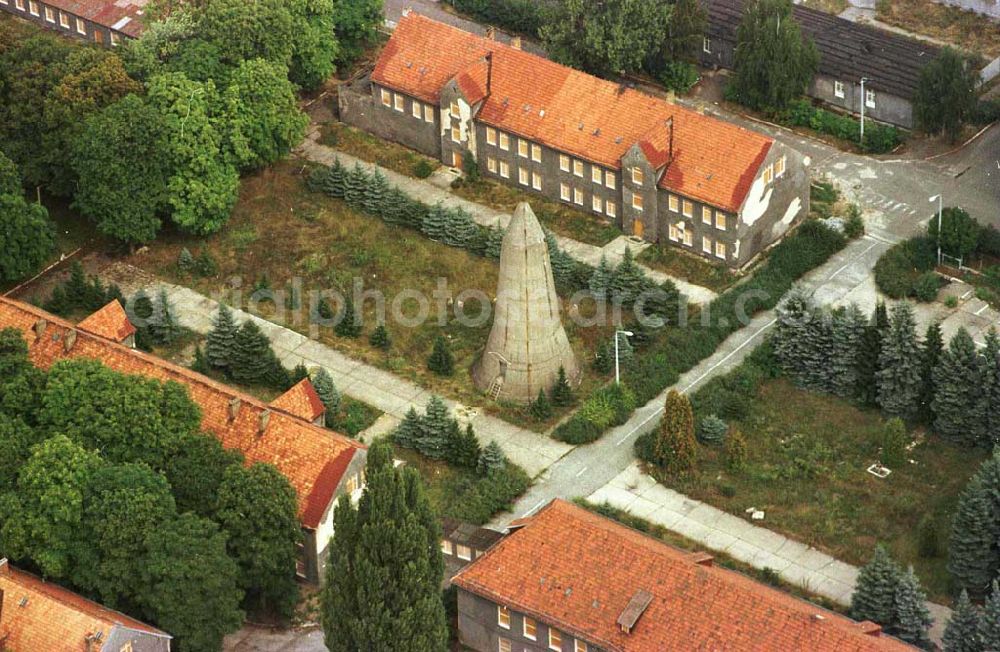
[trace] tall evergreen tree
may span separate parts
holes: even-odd
[[[481,452],[480,446],[471,423],[467,424],[465,429],[458,428],[457,421],[450,434],[449,447],[447,461],[462,468],[475,469],[477,465]]]
[[[998,560],[998,529],[997,514],[981,477],[977,475],[970,482],[961,495],[953,518],[949,552],[948,569],[958,587],[968,590],[974,596],[984,596],[991,581],[996,577],[1000,564]]]
[[[411,406],[400,423],[393,432],[392,436],[393,440],[397,445],[413,449],[417,449],[419,445],[423,427],[421,417],[417,412],[415,408]]]
[[[361,334],[362,324],[361,317],[356,308],[352,292],[349,290],[344,293],[344,300],[339,322],[335,325],[334,330],[338,336],[352,338],[356,337]]]
[[[802,385],[809,389],[820,392],[832,392],[834,388],[834,379],[833,372],[830,362],[833,355],[833,318],[828,310],[817,308],[813,308],[811,317],[807,322],[804,330],[806,359],[804,367],[800,373]]]
[[[611,280],[610,291],[613,298],[624,303],[631,303],[644,288],[645,274],[635,261],[630,248],[626,246],[622,259],[616,267]]]
[[[328,195],[335,198],[344,198],[347,186],[347,182],[348,172],[337,157],[335,158],[333,164],[328,168],[328,172],[323,180],[322,187],[323,192]]]
[[[905,419],[912,417],[916,412],[922,387],[920,372],[920,351],[917,341],[916,328],[912,307],[907,303],[899,303],[892,309],[889,327],[886,332],[879,358],[879,369],[876,375],[879,404],[887,414]]]
[[[319,367],[315,373],[311,376],[311,382],[326,410],[327,422],[332,423],[340,411],[342,398],[340,393],[336,387],[332,378],[328,371],[323,367]]]
[[[936,386],[934,380],[934,372],[937,367],[944,347],[942,334],[939,322],[934,322],[927,327],[921,350],[921,379],[922,383],[920,397],[919,418],[925,423],[932,423],[934,419],[932,404],[936,391]]]
[[[986,419],[981,437],[981,444],[985,446],[994,446],[1000,443],[1000,340],[995,329],[991,327],[986,336],[986,345],[983,351],[983,382],[980,411],[984,414]]]
[[[434,459],[445,459],[447,455],[449,438],[456,424],[443,400],[434,394],[428,402],[422,422],[417,449],[425,455]]]
[[[982,411],[982,362],[972,338],[964,328],[960,328],[949,344],[948,349],[942,353],[934,378],[937,389],[932,405],[936,418],[933,426],[938,433],[958,443],[969,446],[984,443],[984,425],[986,416]]]
[[[977,608],[970,600],[967,592],[963,588],[956,603],[944,632],[942,641],[944,648],[944,652],[985,652],[979,632],[981,617]]]
[[[808,340],[807,333],[808,324],[813,318],[812,306],[805,292],[800,289],[793,289],[777,308],[777,321],[773,338],[774,354],[785,373],[797,384],[802,385],[804,376],[811,357],[811,344]]]
[[[560,407],[564,407],[572,404],[575,399],[572,389],[569,384],[565,369],[562,365],[560,365],[556,382],[552,388],[551,395],[553,405]]]
[[[866,329],[862,342],[862,349],[857,359],[858,363],[858,394],[863,404],[869,406],[876,406],[878,394],[877,374],[883,339],[885,331],[888,327],[888,314],[884,303],[880,302],[877,306],[872,318]]]
[[[613,277],[613,270],[607,260],[606,256],[602,253],[599,263],[594,269],[588,283],[590,290],[597,299],[606,299],[608,295]]]
[[[894,600],[894,620],[893,631],[901,639],[918,647],[927,648],[930,644],[929,629],[933,622],[926,605],[926,596],[911,566],[901,576],[896,588]]]
[[[995,579],[992,584],[992,590],[985,603],[979,628],[979,637],[986,652],[994,652],[1000,649],[1000,583]]]
[[[348,172],[345,179],[343,196],[346,202],[353,208],[360,208],[365,195],[366,190],[370,181],[370,176],[366,170],[361,166],[360,162],[356,162],[354,167]]]
[[[213,327],[207,336],[205,352],[209,362],[213,367],[224,369],[228,367],[232,361],[235,349],[235,338],[237,327],[231,309],[226,305],[220,302],[217,314],[213,319]]]
[[[832,357],[830,361],[831,388],[835,395],[845,398],[853,397],[857,393],[858,373],[858,358],[862,348],[866,324],[865,317],[855,303],[845,309],[838,311],[834,314],[832,340]]]
[[[228,370],[230,376],[235,382],[253,385],[268,383],[269,375],[273,372],[276,357],[271,347],[270,341],[253,319],[247,319],[237,330],[234,339],[233,354]]]
[[[502,470],[506,467],[507,459],[500,446],[495,440],[491,440],[489,444],[483,448],[477,463],[477,470],[480,475],[488,475],[491,473]]]
[[[672,389],[666,396],[664,412],[655,444],[655,455],[658,465],[672,473],[683,473],[692,469],[695,461],[695,431],[693,411],[689,397]]]
[[[347,497],[342,497],[335,510],[335,527],[337,534],[331,541],[326,584],[320,598],[326,646],[333,652],[354,652],[361,649],[377,652],[404,650],[415,652],[439,652],[447,646],[448,631],[440,589],[443,573],[443,563],[439,545],[440,529],[416,470],[405,467],[398,469],[393,466],[391,445],[382,439],[371,447],[368,454],[366,487],[356,510]]]
[[[960,134],[963,124],[970,119],[976,109],[976,91],[979,81],[975,66],[952,48],[944,47],[937,56],[922,68],[914,102],[914,111],[917,122],[921,129],[930,134],[945,132],[954,143]]]
[[[860,570],[855,590],[851,600],[850,615],[855,620],[868,620],[890,627],[894,621],[896,588],[899,584],[902,574],[901,570],[882,545],[877,545],[872,560]]]
[[[365,189],[361,204],[365,212],[375,216],[381,216],[384,212],[390,188],[385,175],[377,168],[375,172],[371,177]]]
[[[446,339],[442,335],[438,335],[435,339],[432,352],[427,363],[427,369],[441,376],[449,376],[453,374],[454,370],[454,360]]]
[[[161,287],[157,295],[156,304],[154,314],[155,318],[154,322],[150,324],[152,334],[157,343],[167,345],[175,341],[180,334],[180,328],[178,324],[165,289]]]

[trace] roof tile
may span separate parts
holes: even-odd
[[[136,328],[131,324],[124,309],[118,300],[112,300],[106,305],[80,322],[78,328],[92,334],[120,343],[136,332]]]
[[[271,402],[271,407],[281,410],[306,421],[313,422],[326,412],[326,408],[308,377],[304,379]]]

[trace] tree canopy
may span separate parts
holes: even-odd
[[[914,101],[914,111],[917,124],[924,131],[931,134],[944,132],[952,142],[956,141],[962,128],[976,109],[978,76],[974,66],[955,50],[945,46],[935,58],[924,66],[920,73],[920,77]]]

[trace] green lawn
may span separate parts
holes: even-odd
[[[697,256],[678,249],[668,244],[662,244],[648,247],[638,255],[637,260],[647,266],[693,284],[708,288],[716,292],[721,292],[734,283],[738,277],[725,265],[711,262]]]
[[[332,122],[321,125],[319,143],[335,148],[348,154],[377,164],[383,167],[408,176],[419,176],[419,168],[424,166],[428,173],[440,167],[440,162],[398,144],[383,140],[369,133],[338,122]]]
[[[949,522],[957,497],[986,454],[982,451],[958,448],[920,430],[910,434],[918,442],[910,454],[912,462],[881,480],[865,471],[877,458],[882,417],[874,410],[862,410],[841,399],[800,390],[783,379],[764,382],[751,404],[748,416],[737,423],[748,441],[749,459],[746,470],[735,473],[728,470],[720,447],[699,446],[696,472],[687,478],[657,476],[662,482],[690,496],[742,517],[750,506],[766,512],[764,526],[821,549],[846,562],[862,565],[867,561],[876,542],[886,543],[895,557],[905,564],[913,564],[933,599],[946,602],[950,599],[946,558]],[[933,558],[922,558],[917,551],[917,528],[925,517],[935,521],[941,552]]]

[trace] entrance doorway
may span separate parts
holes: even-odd
[[[642,238],[644,231],[644,224],[641,219],[633,219],[633,234],[635,237]]]
[[[452,153],[452,167],[453,167],[459,170],[462,170],[463,161],[461,152],[456,151]]]

